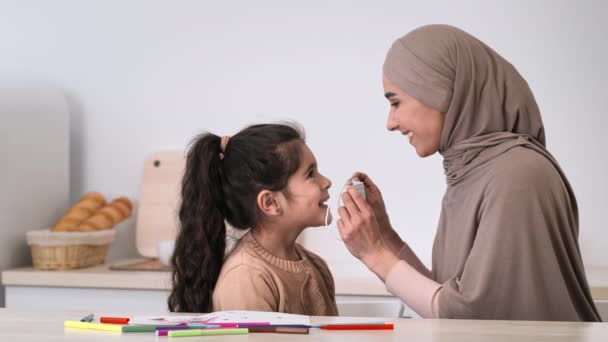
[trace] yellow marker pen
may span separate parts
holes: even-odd
[[[107,324],[93,323],[88,322],[70,321],[64,321],[64,327],[73,328],[86,329],[101,330],[117,332],[122,332],[122,325]]]

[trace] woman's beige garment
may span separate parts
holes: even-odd
[[[588,321],[599,321],[600,317],[594,305],[586,279],[578,242],[578,212],[576,199],[565,175],[545,146],[545,136],[540,112],[530,88],[514,67],[489,47],[460,29],[445,25],[431,25],[416,29],[395,42],[388,53],[384,67],[384,75],[394,84],[423,103],[445,114],[439,152],[443,155],[447,186],[433,250],[433,279],[444,285],[438,296],[439,318]]]
[[[276,258],[264,249],[249,232],[240,241],[226,260],[223,266],[213,294],[213,311],[230,310],[244,310],[267,311],[320,316],[334,316],[338,315],[335,299],[335,289],[332,275],[326,263],[318,256],[297,244],[296,251],[300,257],[301,261],[293,261]]]

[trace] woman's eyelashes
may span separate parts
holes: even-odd
[[[396,102],[392,102],[390,103],[391,107],[395,108],[396,109],[398,108],[400,103],[399,101],[394,101]]]

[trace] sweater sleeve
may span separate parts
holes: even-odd
[[[419,272],[426,277],[432,278],[431,271],[422,263],[418,257],[406,242],[398,253],[398,257],[406,262],[416,269]]]
[[[224,277],[218,283],[213,294],[213,305],[214,311],[233,310],[272,311],[274,312],[278,311],[279,293],[270,276],[266,275],[261,271],[246,265],[238,265],[226,273]]]
[[[438,300],[441,294],[442,285],[423,275],[413,267],[403,260],[393,266],[388,275],[385,283],[387,290],[399,298],[404,302],[413,310],[423,318],[437,318]]]

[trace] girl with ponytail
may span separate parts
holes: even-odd
[[[247,310],[270,311],[311,315],[337,315],[333,278],[325,261],[295,242],[304,228],[324,225],[331,182],[318,172],[315,157],[305,143],[303,131],[297,127],[281,124],[262,124],[248,127],[231,137],[220,137],[211,133],[204,133],[194,138],[188,151],[181,192],[182,197],[179,212],[180,229],[172,258],[173,269],[172,276],[173,287],[168,300],[169,310],[177,312],[207,312],[223,310]],[[227,224],[238,230],[249,230],[240,240],[232,252],[226,255]]]

